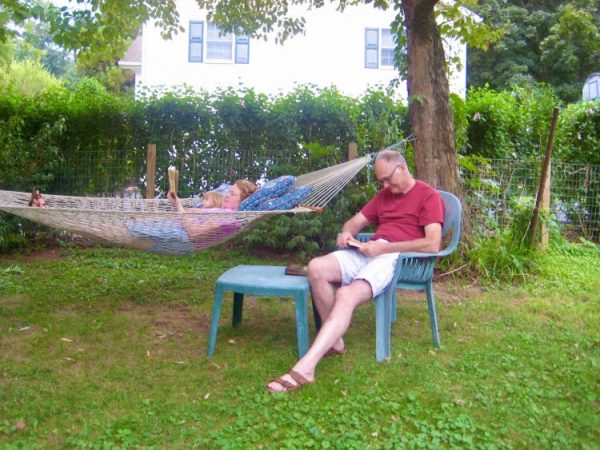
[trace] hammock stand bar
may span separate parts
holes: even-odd
[[[371,160],[370,155],[299,176],[296,180],[295,187],[312,186],[312,193],[301,203],[307,207],[300,206],[289,210],[261,211],[209,211],[197,210],[193,212],[179,213],[167,199],[135,199],[96,197],[80,197],[45,194],[44,198],[48,206],[44,208],[28,207],[31,193],[0,190],[0,210],[13,214],[50,227],[61,229],[90,238],[104,240],[124,246],[146,250],[162,254],[181,255],[196,252],[231,238],[258,221],[277,215],[307,213],[323,207]],[[182,199],[184,206],[191,206],[195,199]]]

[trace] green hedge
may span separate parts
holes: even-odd
[[[25,96],[13,90],[0,90],[0,188],[28,191],[35,186],[46,192],[80,195],[110,195],[133,183],[144,189],[146,144],[157,144],[157,185],[166,189],[166,167],[174,164],[180,171],[180,195],[187,196],[237,178],[270,178],[283,173],[304,173],[346,159],[348,142],[358,142],[359,154],[372,152],[398,141],[410,133],[406,106],[383,90],[369,90],[359,98],[346,97],[333,88],[323,89],[303,85],[287,95],[267,96],[248,89],[196,93],[184,88],[165,93],[146,91],[136,99],[113,96],[94,80],[84,80],[72,86],[53,86],[35,95]],[[560,102],[548,87],[541,86],[535,89],[496,92],[486,88],[469,92],[467,100],[452,96],[458,151],[463,155],[500,159],[540,158],[545,145],[552,108]],[[556,142],[555,156],[571,162],[599,165],[600,107],[597,103],[567,105],[562,111]],[[329,216],[321,216],[315,226],[327,228],[331,222],[335,228],[360,206],[338,199]],[[12,229],[24,230],[0,217],[0,248],[22,240],[7,238]],[[315,242],[316,232],[309,236],[314,224],[299,221],[305,242]],[[312,244],[286,240],[290,250],[310,249]],[[269,241],[275,238],[263,235],[260,228],[248,241]],[[413,160],[410,147],[406,159]],[[359,183],[366,183],[366,178],[359,178]],[[357,191],[357,199],[364,195]]]
[[[473,155],[493,159],[516,159],[541,158],[545,151],[553,107],[562,108],[556,134],[554,152],[554,158],[566,162],[594,165],[600,164],[600,153],[596,149],[600,148],[600,100],[563,105],[551,88],[545,85],[540,85],[532,89],[516,88],[510,91],[495,91],[485,88],[470,91],[466,102],[453,97],[453,108],[456,127],[457,147],[462,155]]]
[[[166,168],[174,164],[180,171],[180,195],[188,196],[238,178],[271,178],[282,173],[300,174],[346,160],[348,143],[357,141],[360,154],[372,152],[401,140],[408,128],[406,107],[383,91],[369,90],[359,99],[344,96],[335,90],[303,86],[284,96],[269,97],[249,89],[197,93],[185,88],[165,93],[146,91],[137,100],[111,95],[95,80],[85,80],[71,87],[54,87],[32,96],[23,96],[7,90],[0,93],[0,189],[29,191],[34,186],[46,192],[80,195],[110,195],[133,183],[142,189],[145,177],[145,156],[147,143],[157,144],[157,186],[166,189]],[[10,246],[15,240],[7,238],[13,223],[4,217],[0,232],[0,248]]]

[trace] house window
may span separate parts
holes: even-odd
[[[380,29],[376,28],[366,28],[365,33],[365,67],[374,69],[381,68],[394,67],[394,56],[395,48],[394,37],[390,28],[384,28]]]
[[[189,53],[188,58],[190,62],[203,62],[203,45],[204,23],[201,21],[190,21],[189,34]]]
[[[207,22],[207,39],[206,37],[207,44],[206,49],[207,61],[214,61],[233,62],[233,34],[229,33],[222,33],[218,26],[210,22]]]
[[[391,29],[381,29],[381,66],[390,67],[394,67],[394,53],[395,47],[394,38],[392,34]]]
[[[249,64],[249,47],[250,41],[248,36],[235,36],[231,33],[222,33],[218,26],[208,21],[205,28],[203,21],[190,21],[189,36],[189,62],[219,62],[243,64]]]

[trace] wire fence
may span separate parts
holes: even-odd
[[[193,196],[239,178],[247,178],[253,180],[266,180],[282,174],[298,175],[340,162],[347,158],[348,148],[341,146],[326,155],[317,158],[304,149],[258,150],[232,150],[196,149],[183,157],[172,152],[157,155],[156,174],[156,196],[162,196],[168,189],[167,167],[174,165],[180,172],[179,188],[181,197]],[[516,201],[534,201],[539,183],[541,165],[539,161],[486,160],[462,172],[466,188],[466,197],[470,207],[473,223],[504,226],[511,222]],[[552,162],[550,208],[559,223],[562,235],[571,239],[582,237],[596,242],[600,242],[600,166]],[[143,197],[146,191],[146,152],[139,151],[122,160],[97,160],[65,161],[51,190],[55,193],[78,195],[89,195]],[[365,173],[361,182],[367,183],[375,179]],[[86,168],[73,171],[73,167]]]
[[[489,223],[506,226],[512,219],[516,202],[534,202],[540,180],[541,164],[536,161],[490,160],[463,174],[466,182],[467,195],[471,202],[473,218],[478,224]],[[550,211],[560,226],[561,234],[570,239],[581,237],[598,242],[600,238],[600,166],[553,162],[551,169],[550,194]]]
[[[213,189],[225,182],[231,183],[237,179],[267,180],[283,174],[298,175],[345,161],[347,157],[347,149],[342,147],[317,158],[305,149],[280,149],[237,150],[205,148],[196,148],[185,152],[161,151],[156,154],[155,187],[155,195],[159,197],[168,191],[168,166],[174,166],[179,172],[179,193],[183,198]],[[63,160],[48,191],[56,194],[104,196],[111,197],[136,196],[145,196],[147,179],[147,164],[145,151],[130,152],[126,157],[113,157],[100,160],[85,154],[71,155]],[[118,156],[125,152],[113,152]]]

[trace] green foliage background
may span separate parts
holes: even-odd
[[[496,30],[502,33],[502,38],[487,49],[471,48],[468,55],[469,77],[469,86],[479,88],[489,84],[494,89],[510,89],[516,85],[529,88],[540,82],[551,84],[560,98],[565,101],[576,101],[580,98],[583,83],[590,74],[598,70],[597,62],[600,57],[600,2],[596,0],[550,0],[525,2],[518,0],[481,0],[471,7],[482,19]]]
[[[54,84],[29,96],[6,85],[0,92],[0,189],[29,191],[35,186],[46,192],[80,195],[111,195],[133,184],[144,190],[146,145],[151,142],[157,144],[157,185],[165,191],[167,166],[174,165],[180,170],[180,195],[186,197],[241,177],[270,179],[282,174],[301,174],[346,160],[348,142],[358,142],[359,154],[369,153],[399,141],[409,133],[407,107],[384,90],[370,90],[358,99],[344,96],[335,90],[303,85],[287,95],[270,97],[248,89],[196,93],[186,88],[168,92],[145,91],[137,99],[115,96],[95,80],[85,79],[69,85]],[[542,158],[552,110],[560,101],[549,87],[540,85],[533,89],[514,88],[510,91],[495,91],[487,87],[470,91],[467,100],[452,97],[457,144],[464,170],[472,165],[473,158],[522,160]],[[261,224],[242,238],[246,244],[296,253],[302,258],[331,248],[340,225],[363,205],[376,189],[364,171],[328,208],[325,214],[299,218],[280,217]],[[600,144],[600,103],[568,104],[562,109],[554,156],[571,163],[600,164],[600,156],[595,150]],[[0,219],[0,247],[5,249],[22,242],[33,226],[3,215]],[[465,183],[477,183],[477,174],[465,170]],[[412,149],[410,145],[406,150],[407,161],[412,161]],[[597,199],[587,199],[592,205]]]

